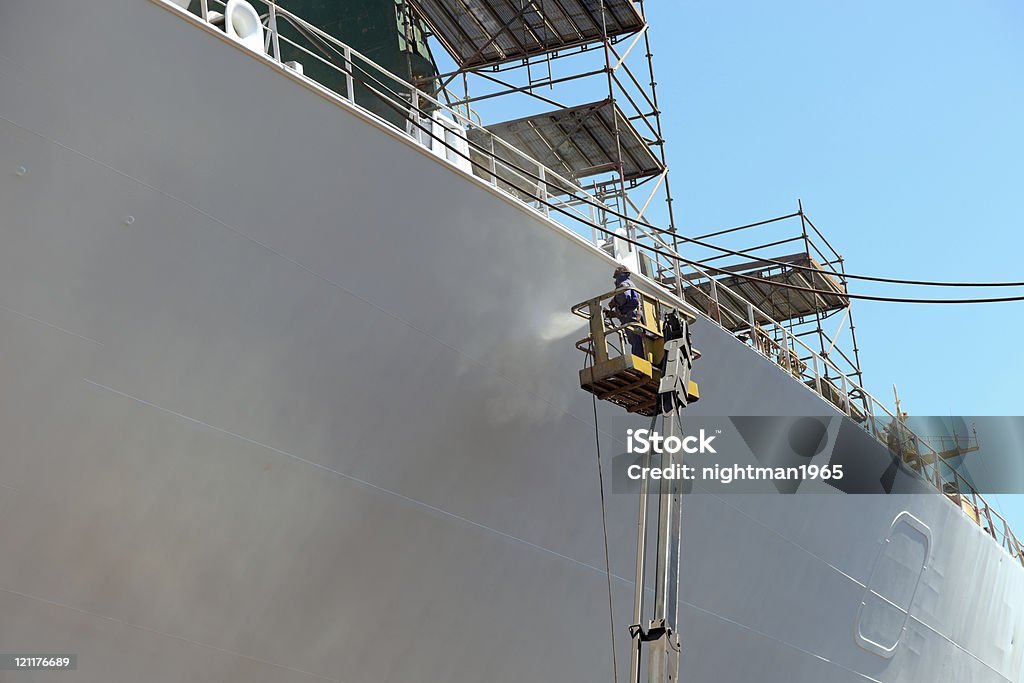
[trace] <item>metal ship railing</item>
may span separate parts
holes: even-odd
[[[629,234],[616,234],[603,227],[623,217],[575,181],[559,175],[487,130],[469,106],[450,106],[443,101],[456,99],[444,89],[432,97],[337,39],[272,2],[249,0],[259,13],[265,33],[264,51],[253,54],[331,98],[336,98],[400,132],[454,166],[481,179],[527,207],[600,245],[603,236],[624,241],[639,253],[648,273],[671,275],[666,278],[653,277],[656,285],[691,307],[785,371],[806,388],[839,409],[884,444],[889,426],[896,424],[907,430],[902,420],[828,358],[822,356],[758,306],[714,277],[719,271],[706,269],[678,255],[678,236],[644,222],[631,221]],[[1024,546],[1003,518],[960,473],[945,464],[939,454],[920,438],[916,452],[901,454],[906,463],[956,505],[1024,566]],[[333,90],[296,71],[295,66],[281,60],[282,43],[337,72],[346,87]],[[219,0],[200,0],[194,14],[167,0],[149,0],[224,36],[223,32],[209,25],[214,12],[222,14],[227,4]],[[409,122],[403,130],[358,103],[356,93],[359,85],[373,93]],[[285,22],[309,41],[303,46],[278,29]],[[684,286],[699,279],[706,287]],[[634,207],[641,218],[647,207]]]

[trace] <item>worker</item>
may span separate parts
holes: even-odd
[[[631,274],[629,268],[620,264],[613,273],[615,288],[620,291],[609,302],[609,316],[616,318],[620,325],[639,320],[640,310],[640,296],[630,278]],[[641,334],[633,329],[627,329],[625,333],[633,355],[641,358],[645,358]]]

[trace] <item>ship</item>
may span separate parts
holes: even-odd
[[[765,260],[728,274],[679,262],[679,237],[648,230],[568,175],[588,154],[559,166],[537,159],[536,117],[485,126],[419,82],[430,63],[414,31],[400,60],[361,52],[365,26],[345,33],[288,3],[149,0],[11,0],[0,7],[0,554],[0,653],[74,655],[74,671],[0,671],[0,681],[533,682],[626,680],[632,646],[637,497],[601,493],[595,461],[595,432],[607,478],[622,435],[613,425],[649,422],[579,388],[586,324],[570,310],[609,289],[612,269],[627,261],[639,288],[690,315],[699,398],[685,416],[824,417],[859,433],[864,451],[891,453],[879,421],[899,419],[820,353],[810,352],[753,297],[759,279],[812,290],[771,306],[847,308],[846,290],[805,250],[797,261]],[[1024,682],[1024,556],[1015,534],[975,490],[937,474],[937,460],[900,455],[899,475],[929,493],[785,495],[693,493],[683,503],[678,593],[679,678],[687,682]],[[412,2],[424,25],[473,68],[551,51],[560,24],[521,41],[458,35],[458,15],[445,22],[446,1]],[[614,131],[620,150],[634,151],[631,179],[662,176],[664,158],[630,134],[630,119],[601,98],[585,106],[595,133]],[[634,44],[648,30],[633,2],[608,2],[624,12],[588,34],[578,14],[563,53],[600,43],[612,26]],[[599,3],[561,0],[534,4],[541,13]],[[583,119],[576,104],[554,122]],[[325,49],[300,52],[303,36]]]

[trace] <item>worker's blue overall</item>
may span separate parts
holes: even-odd
[[[639,320],[640,295],[633,289],[634,285],[627,274],[623,273],[614,277],[616,288],[624,290],[613,297],[610,302],[610,308],[614,316],[618,319],[620,324],[624,324]],[[641,358],[645,357],[641,335],[637,332],[630,329],[625,331],[626,337],[630,345],[632,354]]]

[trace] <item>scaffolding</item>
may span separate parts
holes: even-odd
[[[509,61],[593,43],[604,39],[634,33],[642,29],[645,23],[643,17],[629,0],[409,0],[435,30],[435,35],[463,69],[499,65]]]
[[[540,163],[542,167],[583,187],[609,209],[585,207],[603,229],[627,239],[617,240],[596,230],[593,238],[607,253],[635,269],[642,270],[641,257],[630,241],[644,238],[634,221],[643,221],[657,199],[665,202],[667,233],[674,233],[675,227],[649,35],[643,0],[407,0],[434,38],[451,57],[457,67],[422,87],[449,94],[454,83],[461,84],[461,96],[446,102],[453,108],[467,107],[499,97],[506,110],[511,97],[530,114],[486,126],[487,131]],[[577,205],[574,189],[563,183],[552,182],[540,188],[546,197],[563,197],[567,205]],[[571,83],[573,97],[593,93],[583,104],[562,101]],[[523,177],[501,179],[508,190],[522,185]],[[472,142],[487,142],[481,132],[470,132]]]
[[[471,146],[492,151],[472,153],[478,166],[490,165],[497,186],[527,202],[539,197],[588,212],[596,228],[589,237],[612,257],[678,294],[857,420],[870,413],[865,396],[850,385],[862,386],[862,374],[842,257],[799,206],[794,214],[702,235],[696,239],[742,239],[736,254],[704,253],[676,231],[644,0],[406,0],[456,64],[455,70],[436,76],[435,89],[450,94],[450,86],[460,80],[462,96],[447,100],[450,107],[470,107],[486,100],[516,98],[542,110],[469,131]],[[597,83],[598,96],[582,104],[560,101],[564,86],[574,82],[577,97],[583,83]],[[750,245],[753,230],[760,236],[781,226],[791,232]],[[667,221],[648,219],[657,198],[664,200]],[[666,255],[682,251],[700,267],[681,268],[679,260]],[[822,373],[807,367],[815,353],[826,361]],[[581,200],[574,186],[586,189],[597,205]],[[794,339],[807,343],[814,351],[804,353]],[[505,144],[495,148],[494,137]]]
[[[802,354],[783,341],[788,335],[803,340],[817,355],[829,361],[821,375],[813,380],[821,384],[821,394],[836,405],[849,410],[854,418],[869,413],[862,391],[844,389],[844,377],[863,387],[863,378],[851,303],[847,290],[844,259],[804,211],[802,203],[798,201],[797,212],[754,223],[710,232],[691,239],[698,241],[713,240],[717,242],[726,236],[743,244],[756,243],[722,252],[695,244],[688,246],[688,254],[699,262],[699,267],[683,276],[681,289],[688,302],[700,308],[711,318],[792,372],[796,377],[806,379],[807,363],[813,359],[810,353]],[[667,286],[674,286],[673,276],[661,271],[661,280]],[[759,235],[757,241],[745,238],[751,232]]]

